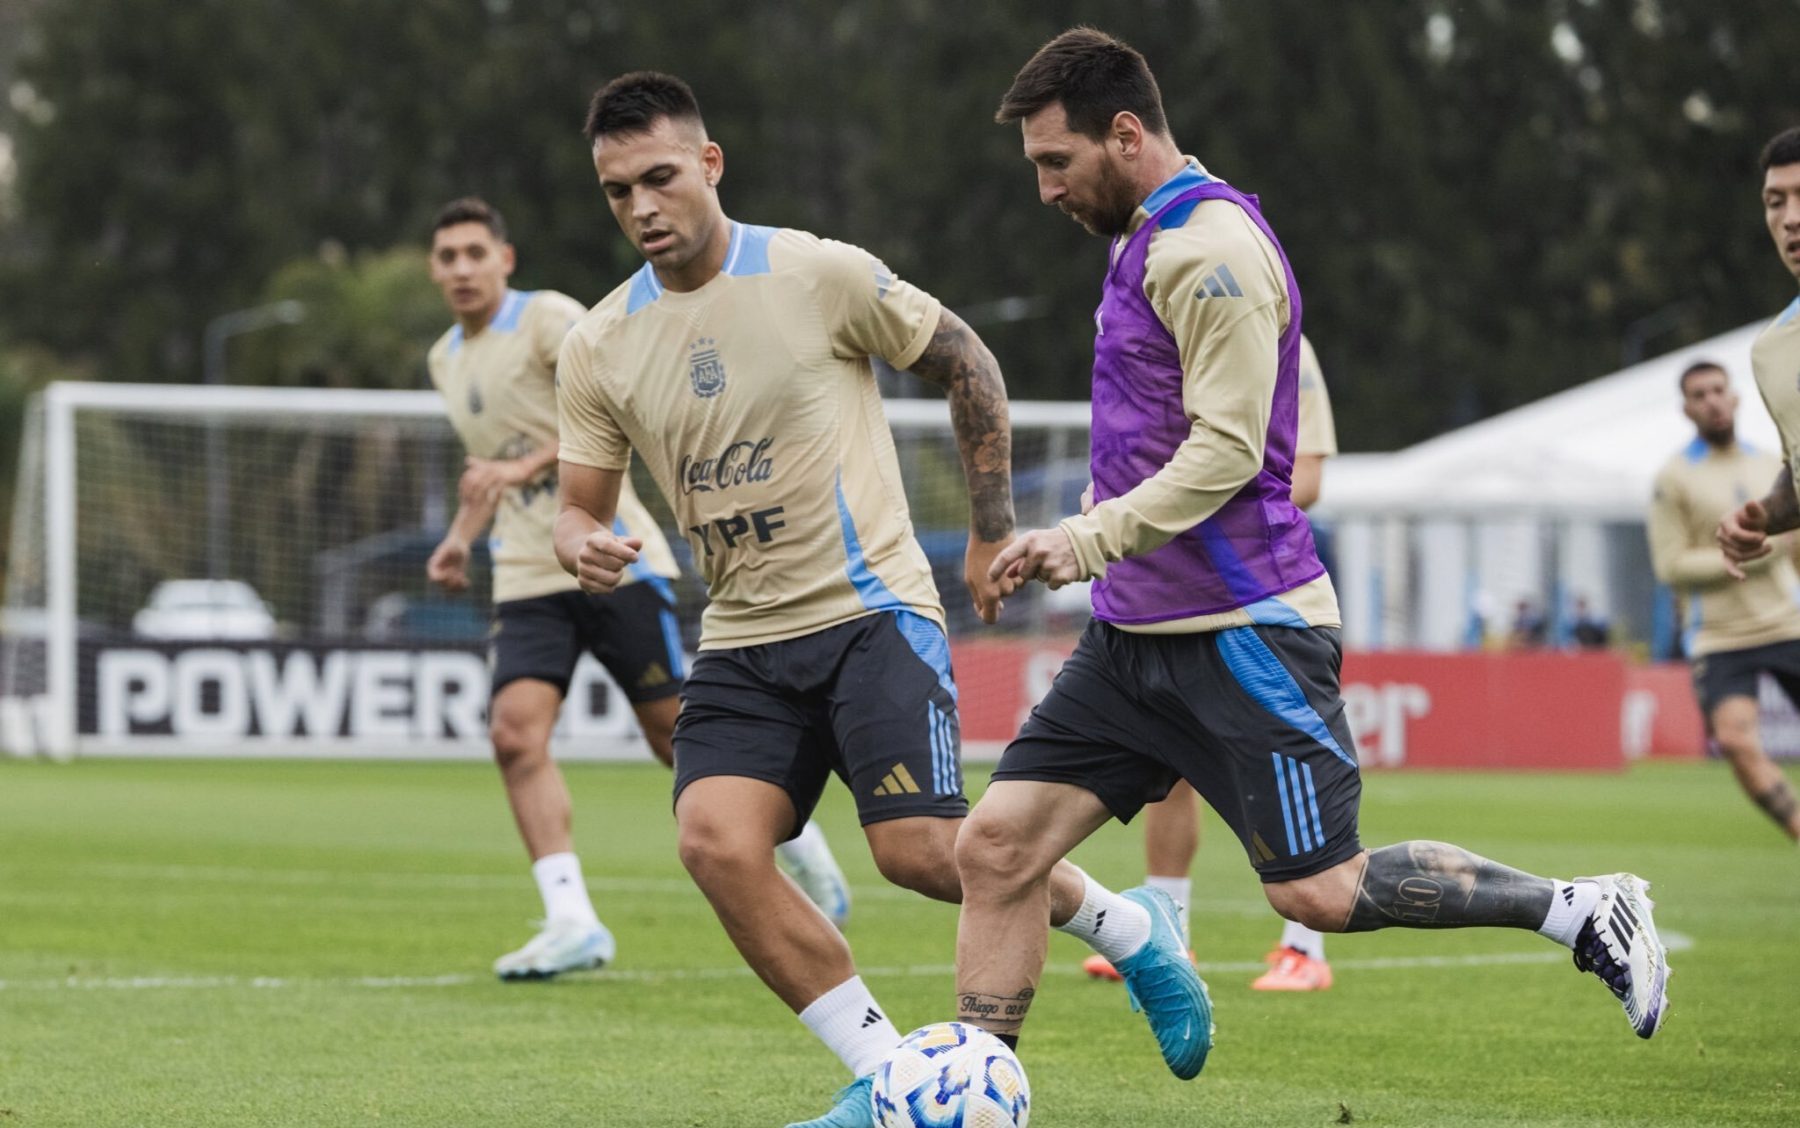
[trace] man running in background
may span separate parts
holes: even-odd
[[[646,547],[618,592],[605,598],[586,595],[556,561],[552,533],[557,507],[556,361],[565,333],[586,311],[578,302],[555,291],[519,292],[507,286],[516,258],[500,213],[481,199],[465,197],[442,208],[433,228],[430,270],[458,322],[431,347],[427,367],[467,452],[456,516],[427,565],[428,579],[453,592],[466,589],[470,545],[492,521],[494,611],[490,732],[497,764],[544,903],[545,922],[537,936],[493,965],[501,979],[534,979],[606,964],[615,957],[615,939],[596,916],[571,842],[571,798],[549,750],[551,734],[577,660],[585,650],[601,661],[631,703],[653,754],[672,765],[671,740],[685,666],[670,581],[679,573],[664,538],[626,481],[617,521]],[[790,862],[827,913],[840,925],[849,907],[843,877],[816,827],[809,827]]]
[[[1800,700],[1800,608],[1792,599],[1797,577],[1787,552],[1774,553],[1744,562],[1742,582],[1729,576],[1715,537],[1719,521],[1747,499],[1759,496],[1783,469],[1780,457],[1747,448],[1735,438],[1735,418],[1739,400],[1724,369],[1715,363],[1703,360],[1688,367],[1679,378],[1684,413],[1696,427],[1696,437],[1658,472],[1647,527],[1656,579],[1674,589],[1685,604],[1684,650],[1691,663],[1694,688],[1710,737],[1731,766],[1741,788],[1791,838],[1800,839],[1800,817],[1792,785],[1765,753],[1760,736],[1758,697],[1760,674],[1769,672],[1789,695]]]

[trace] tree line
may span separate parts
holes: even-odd
[[[1800,0],[1398,0],[1360,5],[1284,0],[1149,0],[1098,7],[1053,0],[738,3],[706,0],[650,5],[609,0],[308,0],[15,0],[7,9],[0,122],[14,165],[0,210],[0,409],[53,373],[111,380],[198,381],[202,330],[214,315],[283,296],[307,301],[308,321],[233,344],[234,381],[419,387],[426,344],[447,321],[424,280],[422,251],[431,214],[447,198],[479,192],[508,214],[521,255],[520,282],[598,300],[637,264],[606,210],[578,130],[590,91],[617,72],[653,66],[688,78],[728,159],[723,194],[731,215],[856,241],[976,320],[1020,398],[1083,397],[1104,246],[1038,203],[1015,129],[991,123],[998,97],[1033,48],[1063,27],[1091,20],[1142,48],[1160,78],[1175,138],[1214,172],[1259,195],[1302,281],[1306,325],[1331,381],[1345,449],[1391,449],[1613,369],[1627,350],[1660,351],[1774,312],[1793,294],[1759,226],[1757,148],[1800,117],[1788,52],[1800,39]]]

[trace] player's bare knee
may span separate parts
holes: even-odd
[[[685,869],[701,888],[747,879],[758,867],[759,848],[740,833],[733,833],[726,821],[706,816],[683,818],[679,828],[678,854]],[[765,859],[772,869],[772,859]]]
[[[547,733],[541,732],[538,726],[500,712],[491,721],[489,733],[496,761],[503,772],[509,774],[533,770],[549,760]]]
[[[1329,879],[1329,873],[1287,882],[1264,884],[1263,889],[1271,907],[1283,918],[1320,932],[1341,932],[1349,913],[1351,893],[1347,893],[1339,882]]]
[[[1041,876],[1023,829],[1005,820],[984,816],[978,807],[962,825],[955,844],[956,868],[964,890],[1003,894],[1024,887]]]
[[[901,851],[887,851],[873,855],[878,869],[886,880],[895,885],[941,901],[956,903],[961,901],[961,888],[952,852],[932,849]]]
[[[1735,765],[1753,764],[1763,758],[1759,742],[1753,728],[1732,726],[1715,732],[1715,741],[1722,756],[1729,762]]]

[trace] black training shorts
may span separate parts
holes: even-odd
[[[1339,690],[1340,640],[1335,629],[1253,626],[1220,631],[1158,635],[1127,632],[1095,619],[1001,760],[992,778],[1062,782],[1089,789],[1122,821],[1129,821],[1145,803],[1163,799],[1178,778],[1186,778],[1236,833],[1263,882],[1289,881],[1325,871],[1360,853],[1357,824],[1361,780]]]
[[[1731,696],[1744,696],[1755,700],[1759,695],[1759,675],[1766,672],[1774,678],[1790,699],[1800,705],[1800,640],[1789,640],[1736,650],[1718,651],[1693,659],[1691,673],[1697,699],[1710,731],[1710,716],[1722,701]]]
[[[908,610],[880,612],[794,639],[758,645],[701,651],[686,683],[675,735],[675,796],[699,778],[733,775],[763,780],[786,790],[797,812],[795,833],[811,816],[830,774],[849,784],[863,825],[910,816],[960,818],[968,812],[962,788],[956,694],[946,636],[936,623]]]
[[[573,591],[496,603],[490,643],[493,694],[514,680],[528,678],[549,682],[565,693],[581,652],[592,653],[634,705],[667,698],[680,692],[685,666],[678,622],[674,613],[673,594],[665,580],[657,578],[634,582],[603,596]]]

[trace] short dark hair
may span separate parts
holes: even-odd
[[[636,71],[615,78],[596,91],[591,101],[583,131],[591,144],[605,136],[648,132],[660,117],[703,124],[699,104],[691,88],[680,78],[655,71]]]
[[[1001,101],[994,120],[1002,125],[1029,117],[1054,102],[1064,106],[1070,129],[1094,140],[1105,135],[1118,112],[1130,111],[1153,133],[1167,135],[1168,129],[1159,89],[1144,57],[1126,43],[1096,29],[1082,25],[1063,32],[1041,47],[1018,73]]]
[[[500,212],[480,197],[469,196],[453,200],[440,209],[434,221],[431,231],[433,238],[439,230],[459,224],[472,222],[484,224],[501,243],[508,241],[506,224]]]
[[[1800,125],[1782,131],[1769,140],[1763,149],[1761,155],[1761,167],[1764,172],[1771,168],[1800,162]]]
[[[1678,382],[1679,389],[1685,396],[1687,383],[1689,378],[1703,372],[1716,371],[1728,375],[1722,365],[1712,360],[1700,359],[1687,366],[1680,375]]]

